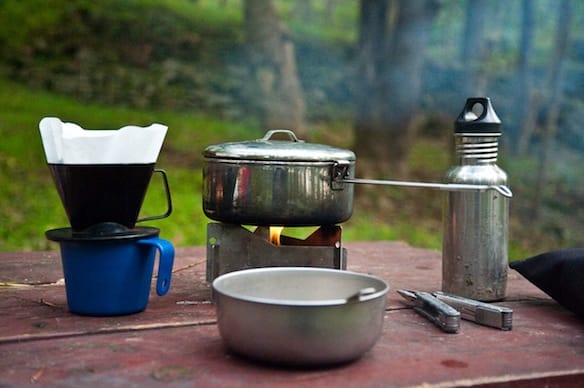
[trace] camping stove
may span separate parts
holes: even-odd
[[[211,282],[218,276],[233,271],[251,268],[282,266],[293,266],[316,267],[346,270],[346,263],[347,253],[341,242],[342,228],[336,225],[321,226],[304,240],[283,235],[279,235],[279,241],[270,242],[270,227],[264,226],[258,226],[253,232],[242,225],[218,222],[214,222],[207,225],[207,258],[206,279]]]

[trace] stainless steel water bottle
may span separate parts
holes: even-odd
[[[509,199],[495,190],[471,191],[450,192],[446,194],[443,218],[442,291],[482,301],[496,301],[504,298],[506,293],[508,258],[508,237]],[[455,122],[455,141],[458,164],[447,172],[445,179],[448,183],[455,183],[489,185],[507,185],[507,174],[497,165],[498,147],[498,140],[501,135],[501,122],[494,110],[489,98],[469,98]]]

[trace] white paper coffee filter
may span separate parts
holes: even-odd
[[[44,117],[39,124],[43,146],[48,164],[144,164],[156,162],[162,146],[168,127],[160,124],[153,124],[147,127],[127,126],[114,130],[87,130],[74,123],[62,122],[59,118],[51,117]]]

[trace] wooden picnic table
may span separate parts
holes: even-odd
[[[374,347],[361,358],[348,364],[311,369],[286,368],[258,363],[230,353],[224,346],[217,328],[214,306],[211,302],[209,285],[205,280],[205,247],[177,248],[171,289],[165,297],[159,297],[152,291],[147,309],[137,314],[115,317],[90,317],[75,315],[68,311],[59,252],[0,252],[0,387],[36,383],[59,386],[221,386],[230,387],[247,386],[342,387],[500,385],[541,385],[584,386],[584,323],[514,271],[509,271],[508,298],[499,304],[513,308],[513,330],[503,331],[463,321],[459,334],[446,334],[404,305],[395,290],[402,288],[430,291],[439,290],[441,281],[441,255],[437,251],[414,248],[402,242],[346,242],[349,270],[377,275],[390,284],[383,334]]]

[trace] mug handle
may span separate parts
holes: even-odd
[[[153,172],[157,172],[161,174],[163,178],[163,182],[165,189],[167,204],[167,209],[165,213],[161,215],[154,216],[150,216],[143,218],[137,220],[136,222],[140,222],[153,220],[162,219],[168,217],[172,212],[172,202],[169,185],[167,176],[165,170],[161,169],[154,169]]]
[[[159,252],[159,260],[157,282],[156,289],[157,295],[162,296],[166,294],[170,287],[174,259],[175,253],[173,245],[169,241],[158,238],[150,238],[146,239],[138,240],[138,244],[148,245],[156,248]]]

